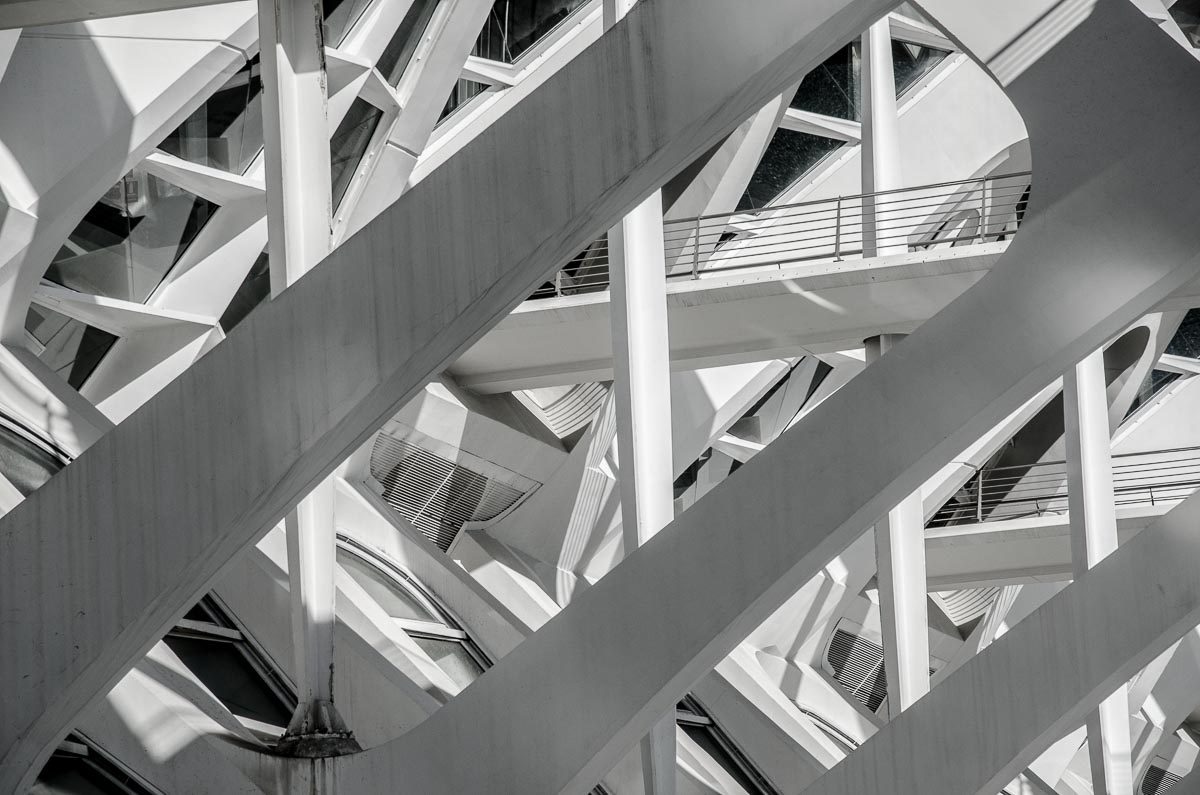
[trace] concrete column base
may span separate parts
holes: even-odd
[[[281,738],[274,751],[279,755],[303,758],[320,758],[340,756],[361,752],[362,748],[346,725],[332,702],[324,701],[314,701],[297,709],[286,732]]]

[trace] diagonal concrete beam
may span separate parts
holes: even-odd
[[[373,793],[381,782],[399,781],[422,795],[486,792],[584,793],[696,681],[869,524],[1064,371],[1200,272],[1200,197],[1194,189],[1200,158],[1161,158],[1161,152],[1195,152],[1200,136],[1200,115],[1189,82],[1200,78],[1200,67],[1124,0],[1068,4],[1067,15],[1051,15],[1052,35],[1025,20],[1007,28],[995,24],[997,15],[1032,10],[1036,20],[1049,1],[1017,0],[1007,4],[971,3],[978,23],[989,27],[1007,90],[1026,120],[1037,166],[1033,198],[1021,232],[993,270],[970,290],[839,391],[625,561],[426,722],[396,741],[343,761],[341,793]],[[856,793],[894,792],[892,781],[876,781]],[[943,768],[963,761],[946,756]]]
[[[898,795],[990,795],[998,791],[1054,743],[1085,720],[1106,696],[1200,623],[1200,497],[1190,498],[1084,575],[955,672],[807,790],[804,795],[857,795],[880,792]]]
[[[0,0],[0,29],[8,29],[52,25],[61,23],[170,10],[196,6],[232,2],[236,0]]]
[[[0,716],[0,791],[21,791],[81,710],[103,694],[212,583],[227,561],[259,537],[403,403],[598,233],[887,9],[889,0],[758,0],[752,13],[731,14],[724,0],[647,1],[459,153],[275,300],[257,309],[234,333],[0,522]]]

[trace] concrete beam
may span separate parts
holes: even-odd
[[[233,2],[238,0],[0,0],[0,29],[24,28],[111,17],[171,10],[204,5]]]
[[[101,696],[210,585],[230,559],[275,525],[299,499],[492,324],[519,303],[547,275],[688,162],[692,161],[829,54],[827,42],[845,40],[886,11],[888,0],[824,3],[804,13],[790,0],[762,0],[751,14],[731,15],[721,0],[698,0],[684,5],[650,0],[522,101],[522,112],[506,115],[277,298],[254,311],[229,337],[0,522],[0,623],[6,627],[0,658],[0,791],[21,790],[81,710]],[[472,235],[445,221],[450,210],[472,221]]]

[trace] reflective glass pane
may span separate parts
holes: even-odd
[[[1196,359],[1200,359],[1200,309],[1190,309],[1166,349],[1166,353],[1174,355]]]
[[[732,755],[728,747],[719,739],[711,725],[698,725],[681,721],[677,728],[685,733],[715,762],[748,793],[755,795],[764,791],[745,770],[742,766]]]
[[[496,0],[476,44],[472,54],[493,60],[512,63],[578,8],[587,0]]]
[[[118,338],[113,335],[41,306],[31,305],[27,315],[25,327],[44,348],[38,357],[76,389],[80,389]]]
[[[265,250],[255,261],[219,321],[223,331],[227,334],[237,325],[255,308],[270,295],[270,283],[269,260]]]
[[[842,142],[809,134],[780,128],[776,131],[752,177],[737,207],[739,211],[763,207],[778,196],[824,158],[842,146]]]
[[[488,89],[488,85],[465,79],[459,79],[452,90],[439,118],[439,123],[451,115],[460,107],[472,98],[481,94]]]
[[[46,482],[54,474],[64,467],[64,463],[58,456],[0,422],[0,471],[23,496],[27,496]]]
[[[1164,388],[1179,378],[1182,374],[1156,369],[1151,371],[1142,382],[1125,416],[1129,417]]]
[[[483,669],[460,641],[455,640],[423,636],[409,633],[416,643],[461,690],[466,687],[483,673]]]
[[[183,663],[234,715],[286,728],[291,717],[292,707],[283,702],[262,676],[260,672],[238,648],[238,641],[169,634],[163,640]]]
[[[259,58],[255,56],[160,144],[159,149],[188,161],[234,173],[244,173],[263,146],[262,112],[261,108],[262,86]]]
[[[145,302],[217,209],[216,205],[168,182],[136,169],[114,186],[86,215],[56,255],[45,275],[46,279],[75,291],[135,302]]]
[[[392,86],[397,85],[411,60],[424,34],[433,15],[439,4],[439,0],[415,0],[376,63],[377,69]]]
[[[377,603],[393,618],[408,619],[441,623],[441,619],[430,613],[416,598],[389,576],[357,555],[338,548],[336,554],[337,561],[364,590]]]
[[[861,68],[858,43],[851,43],[840,49],[804,77],[790,104],[794,108],[837,118],[855,121],[860,121],[861,93]]]
[[[56,753],[47,762],[34,785],[29,791],[31,795],[127,795],[129,790],[119,785],[84,757]]]
[[[894,40],[892,44],[893,66],[897,97],[902,94],[942,61],[949,53],[945,51]]]
[[[1200,0],[1177,0],[1169,9],[1170,14],[1192,46],[1200,49]]]
[[[370,4],[372,0],[323,0],[322,5],[325,18],[324,27],[324,41],[327,46],[336,47],[342,43],[356,22]]]
[[[335,208],[339,206],[367,149],[382,116],[382,111],[360,98],[356,98],[347,114],[343,119],[330,141],[332,196],[332,201]]]

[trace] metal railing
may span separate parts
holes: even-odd
[[[926,525],[930,528],[1067,513],[1068,507],[1066,462],[1054,461],[1024,466],[986,468],[973,477]],[[1113,456],[1113,486],[1116,506],[1154,506],[1177,503],[1191,495],[1200,485],[1200,446]]]
[[[1026,172],[806,202],[665,222],[664,249],[668,280],[693,279],[740,270],[769,269],[805,262],[838,261],[1007,240],[1020,225],[1028,202],[1031,176]],[[531,295],[533,299],[602,291],[610,286],[607,236],[596,240]]]

